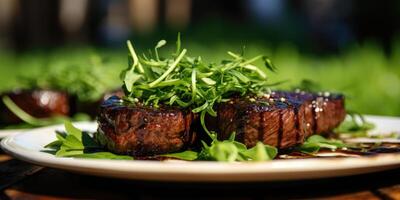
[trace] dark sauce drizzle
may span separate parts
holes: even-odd
[[[370,156],[382,154],[393,153],[400,153],[400,143],[383,143],[378,146],[373,143],[359,143],[355,145],[361,147],[357,148],[338,149],[334,151],[327,149],[321,149],[318,153],[314,154],[308,154],[297,151],[294,148],[281,150],[279,154],[276,159],[293,159],[316,158],[324,158],[347,157],[353,157]]]

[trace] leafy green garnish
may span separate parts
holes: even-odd
[[[310,154],[316,153],[322,148],[333,150],[335,150],[339,148],[343,148],[348,146],[340,140],[332,139],[327,139],[324,137],[320,135],[312,135],[300,146],[298,148],[299,151]]]
[[[110,152],[97,152],[93,153],[89,153],[79,154],[71,156],[71,157],[82,158],[100,159],[104,159],[119,160],[133,160],[133,157],[125,155],[117,155]]]
[[[274,159],[278,153],[278,152],[277,148],[267,145],[266,145],[261,142],[257,142],[256,146],[246,150],[247,151],[240,152],[246,160],[251,161],[265,161]]]
[[[195,160],[198,158],[198,153],[194,151],[186,150],[188,151],[179,152],[175,153],[171,153],[167,154],[158,155],[156,156],[161,157],[176,158],[182,160],[186,160],[190,161]]]
[[[234,140],[234,132],[228,140],[220,141],[217,138],[215,134],[211,134],[213,140],[210,145],[208,145],[202,141],[203,145],[203,149],[199,154],[199,160],[210,160],[230,162],[237,161],[263,161],[272,160],[277,154],[277,148],[267,145],[262,144],[264,143],[259,142],[253,147],[249,149],[243,144]]]
[[[368,131],[374,128],[376,126],[372,123],[367,121],[366,120],[361,114],[354,112],[348,111],[347,115],[348,113],[349,118],[344,121],[335,131],[338,133],[348,133],[352,135],[353,136],[359,137],[363,137],[367,136],[367,131]]]
[[[271,84],[267,80],[267,71],[276,69],[267,57],[261,55],[248,59],[244,58],[243,55],[228,52],[230,59],[225,60],[218,64],[213,63],[209,64],[204,63],[201,57],[189,57],[186,49],[181,49],[180,34],[176,44],[176,50],[169,59],[159,56],[158,49],[166,44],[165,40],[161,40],[156,46],[154,50],[154,54],[138,56],[129,40],[127,44],[130,53],[129,68],[122,72],[121,77],[123,79],[126,96],[125,101],[139,102],[156,107],[160,104],[175,105],[185,108],[189,108],[195,113],[201,113],[200,119],[206,132],[210,134],[204,125],[204,118],[206,113],[212,116],[218,115],[214,109],[215,104],[226,101],[234,94],[244,95],[249,94],[261,94],[265,92]],[[252,64],[258,60],[262,60],[266,66],[259,66]]]
[[[87,133],[80,130],[72,125],[70,121],[65,121],[64,125],[66,130],[66,134],[58,132],[56,134],[57,140],[54,141],[46,145],[45,148],[52,149],[54,154],[58,157],[70,157],[85,158],[108,159],[124,159],[124,160],[128,159],[132,161],[133,157],[124,155],[117,155],[110,152],[104,152],[102,147],[98,145],[94,139]]]

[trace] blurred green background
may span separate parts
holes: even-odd
[[[102,83],[97,88],[100,92],[120,87],[119,72],[127,66],[128,51],[124,48],[126,39],[130,39],[141,53],[153,48],[159,39],[166,39],[169,46],[161,50],[162,54],[169,55],[168,49],[174,48],[177,31],[182,33],[182,44],[191,56],[200,56],[208,62],[218,62],[227,57],[227,50],[240,52],[244,45],[246,58],[260,54],[268,55],[279,70],[268,75],[272,82],[287,80],[278,88],[289,89],[299,84],[304,78],[319,83],[323,90],[345,93],[347,100],[347,107],[352,110],[367,114],[400,116],[400,41],[399,26],[400,7],[398,1],[375,2],[371,1],[324,1],[312,0],[295,2],[272,0],[261,0],[222,2],[186,0],[145,1],[139,0],[123,1],[107,0],[95,2],[90,0],[82,1],[29,1],[3,0],[0,7],[0,92],[30,86],[24,81],[27,77],[40,81],[44,74],[58,73],[62,79],[66,71],[76,71],[76,77],[86,79],[92,75]]]

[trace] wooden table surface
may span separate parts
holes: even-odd
[[[255,183],[179,183],[121,180],[76,174],[60,170],[36,166],[14,159],[0,151],[0,199],[38,199],[42,200],[55,199],[162,199],[166,198],[173,199],[360,199],[364,200],[387,199],[400,199],[400,169],[364,175],[303,181],[290,181]]]

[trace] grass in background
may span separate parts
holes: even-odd
[[[276,74],[270,74],[271,82],[286,80],[289,81],[279,87],[289,89],[304,79],[312,80],[320,84],[325,90],[330,91],[343,92],[346,96],[348,109],[367,114],[388,115],[400,116],[400,41],[394,42],[391,55],[385,55],[381,47],[373,43],[368,43],[358,46],[354,46],[337,55],[317,57],[300,52],[294,47],[289,44],[283,44],[275,48],[268,48],[260,42],[252,42],[246,45],[245,56],[250,57],[260,54],[269,55],[278,70]],[[76,67],[93,67],[90,63],[90,59],[93,54],[98,54],[101,58],[106,60],[107,70],[104,71],[109,89],[119,87],[122,83],[119,79],[119,74],[121,70],[127,67],[127,50],[96,50],[89,48],[81,48],[79,49],[61,49],[46,53],[42,52],[34,52],[17,56],[6,52],[0,54],[0,91],[5,91],[22,86],[18,77],[22,75],[27,76],[32,76],[40,78],[40,74],[45,70],[50,70],[60,65],[70,65],[72,71]],[[226,51],[240,52],[242,44],[238,43],[227,43],[187,42],[183,41],[183,46],[187,47],[189,55],[201,55],[203,59],[209,62],[218,61],[227,57]],[[172,49],[174,41],[169,41]]]

